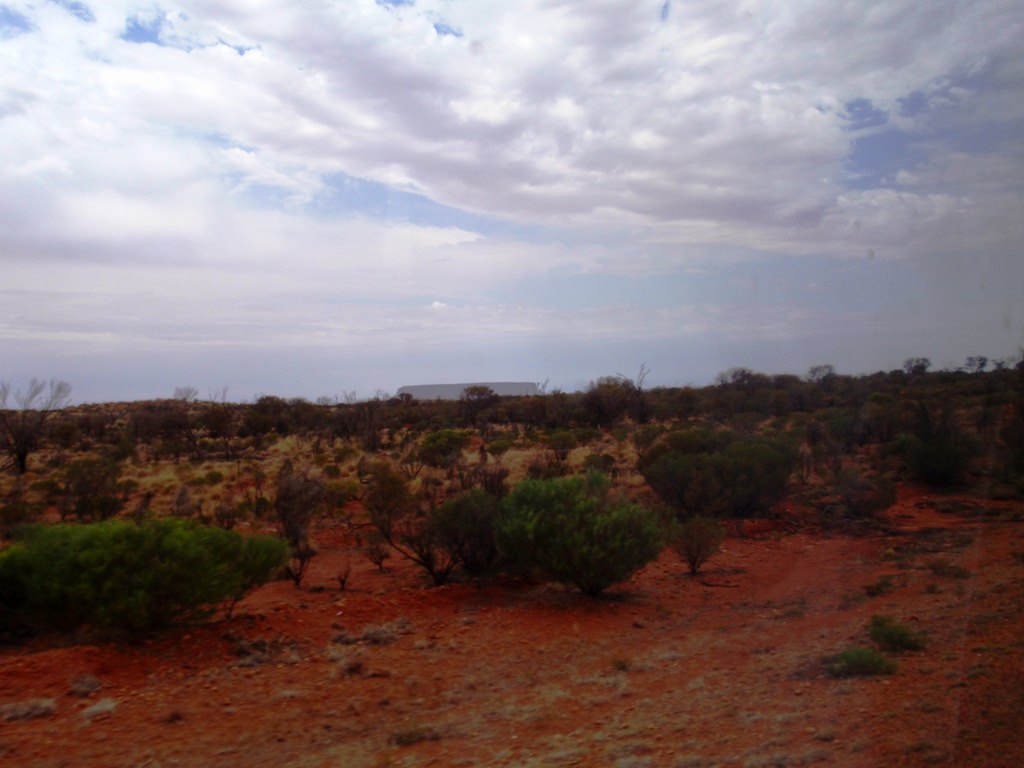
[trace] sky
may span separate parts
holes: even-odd
[[[68,380],[77,403],[169,397],[180,385],[242,401],[264,394],[292,397],[368,397],[410,384],[499,380],[547,382],[549,389],[577,390],[600,376],[649,370],[646,386],[704,385],[729,367],[801,374],[820,363],[850,375],[899,368],[907,357],[927,356],[936,367],[957,367],[968,356],[1011,357],[1024,345],[1024,10],[1018,0],[765,0],[725,3],[715,0],[335,0],[192,1],[0,0],[0,380],[22,389],[31,377]]]

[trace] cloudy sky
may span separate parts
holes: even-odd
[[[729,3],[718,0],[302,0],[155,0],[0,0],[0,379],[20,388],[32,376],[68,380],[78,402],[168,396],[182,384],[242,400],[261,393],[310,397],[395,390],[401,384],[513,379],[576,390],[598,376],[650,367],[649,385],[703,384],[733,365],[795,374],[825,362],[848,374],[892,369],[913,355],[954,367],[968,355],[1010,356],[1024,343],[1024,9],[1017,0],[763,0]]]

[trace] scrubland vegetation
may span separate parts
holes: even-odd
[[[13,625],[143,632],[209,614],[267,579],[284,575],[298,587],[316,553],[314,530],[327,527],[347,530],[354,550],[380,567],[392,555],[415,562],[435,586],[456,578],[486,579],[500,573],[561,581],[594,596],[627,579],[671,543],[695,574],[718,551],[727,527],[753,517],[780,516],[779,502],[786,497],[816,512],[799,523],[856,532],[882,526],[898,481],[914,481],[938,488],[964,486],[985,497],[1018,498],[1024,491],[1024,366],[929,372],[927,361],[914,358],[902,370],[859,377],[840,376],[829,366],[815,366],[804,378],[734,369],[705,388],[643,388],[645,368],[635,382],[620,376],[597,379],[585,392],[501,398],[481,387],[470,388],[459,401],[419,402],[408,397],[342,403],[261,397],[253,403],[201,402],[187,386],[166,401],[64,407],[70,392],[64,383],[34,383],[11,404],[5,384],[2,429],[9,470],[1,483],[0,530],[8,544],[0,556],[4,614]]]
[[[459,402],[385,398],[337,403],[261,397],[255,403],[198,400],[188,387],[164,401],[46,408],[45,393],[68,394],[59,383],[35,385],[3,411],[7,465],[0,477],[0,643],[12,664],[0,679],[0,715],[20,729],[0,746],[0,755],[32,760],[33,744],[55,735],[77,708],[84,723],[111,721],[202,734],[219,749],[234,731],[258,747],[264,764],[284,764],[280,743],[311,750],[309,723],[324,734],[310,760],[339,752],[353,765],[418,764],[464,749],[498,750],[470,764],[552,764],[607,755],[614,765],[675,765],[676,754],[691,754],[695,764],[982,764],[975,755],[1012,751],[1012,701],[1000,686],[1013,678],[1024,495],[1024,366],[933,372],[916,359],[902,370],[854,378],[820,365],[801,378],[732,370],[708,388],[648,388],[622,377],[599,378],[585,392],[503,398],[476,387]],[[871,686],[892,684],[888,692],[928,723],[914,741],[901,742],[900,709],[879,703]],[[142,650],[134,673],[114,673],[110,662],[81,666],[95,647],[105,659],[124,643]],[[205,680],[202,717],[187,682],[177,689],[166,682],[182,664]],[[246,691],[247,726],[216,709],[236,691]],[[36,674],[63,657],[72,703],[61,698],[58,673]],[[983,709],[942,705],[947,686],[956,697],[987,702]],[[97,730],[89,764],[107,764],[104,734]],[[537,752],[508,740],[528,731],[547,745]],[[985,712],[1005,710],[1006,725],[971,725]],[[110,677],[120,677],[122,688],[89,700]],[[148,758],[180,750],[177,737]],[[352,701],[341,716],[332,701]]]

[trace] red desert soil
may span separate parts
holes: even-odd
[[[419,572],[393,558],[383,574],[328,530],[316,535],[321,550],[301,591],[282,581],[262,588],[241,604],[234,619],[178,631],[138,645],[66,645],[50,641],[0,649],[0,706],[52,698],[52,713],[29,719],[0,720],[0,764],[7,766],[618,766],[990,766],[1023,766],[1024,527],[1018,505],[989,505],[905,488],[890,515],[894,533],[861,538],[813,532],[732,538],[695,580],[671,551],[604,599],[593,600],[556,585],[513,583],[426,588]],[[851,644],[869,645],[865,625],[873,614],[890,615],[927,633],[926,650],[898,655],[899,671],[888,677],[834,679],[825,673],[821,660]],[[892,590],[869,598],[863,588],[891,576]],[[344,593],[333,578],[351,558],[352,573]],[[958,578],[935,561],[967,569],[970,577]]]

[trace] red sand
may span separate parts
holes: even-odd
[[[40,698],[55,700],[53,715],[0,722],[0,765],[19,766],[617,766],[975,766],[1024,766],[1024,667],[1022,663],[1024,582],[1024,524],[975,513],[965,517],[936,510],[956,500],[905,489],[889,515],[898,533],[866,538],[808,532],[731,539],[695,580],[671,551],[603,599],[593,600],[558,585],[510,583],[429,588],[420,572],[393,556],[382,574],[331,530],[316,532],[320,550],[300,591],[283,581],[261,588],[239,606],[233,619],[177,631],[137,645],[66,645],[41,639],[26,647],[0,647],[0,706]],[[836,680],[825,674],[821,659],[852,644],[869,645],[865,625],[872,614],[887,614],[928,633],[925,651],[898,655],[899,671],[890,677]],[[970,570],[970,579],[937,577],[926,565],[937,557]],[[76,676],[94,675],[102,687],[85,697],[69,693]],[[869,599],[862,588],[885,575],[893,576],[893,591]],[[352,560],[347,592],[340,592],[334,577]]]

